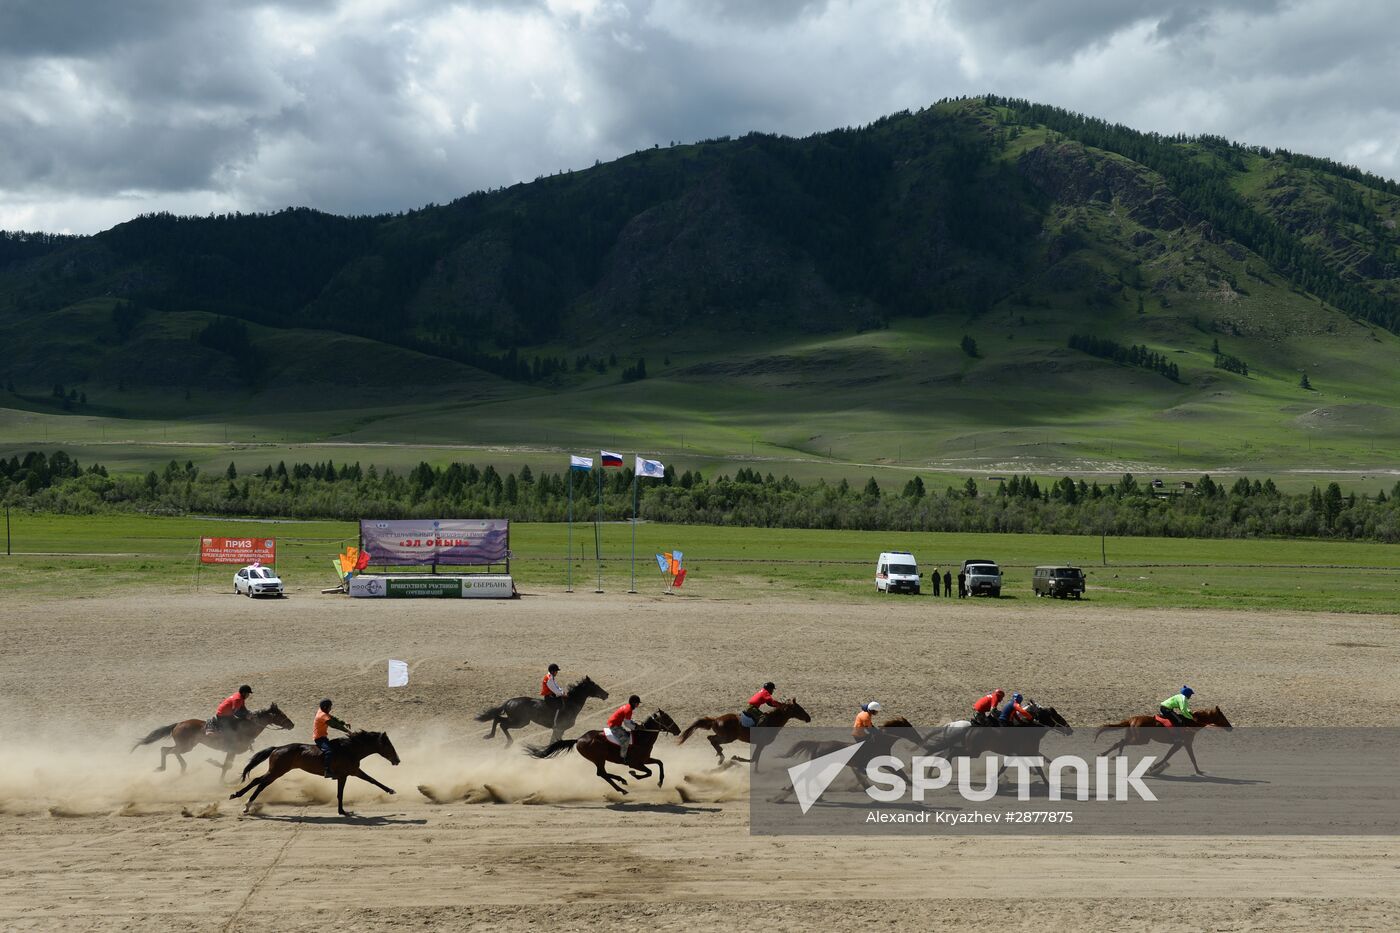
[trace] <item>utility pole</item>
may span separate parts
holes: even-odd
[[[11,542],[10,508],[7,506],[5,510],[6,520],[7,557],[12,555]]]

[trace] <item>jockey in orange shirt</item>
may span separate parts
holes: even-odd
[[[882,711],[882,705],[877,701],[871,701],[862,705],[860,710],[856,716],[853,724],[852,737],[857,740],[862,740],[878,729],[873,722],[873,715]]]
[[[350,730],[349,724],[342,721],[331,714],[332,703],[331,699],[322,699],[319,704],[317,712],[313,721],[313,742],[321,751],[323,759],[323,776],[332,778],[331,763],[333,751],[328,735],[328,729],[333,728],[348,734]]]
[[[631,695],[626,703],[616,709],[608,718],[606,724],[609,736],[618,743],[620,759],[625,763],[629,752],[632,739],[632,732],[638,727],[633,719],[634,712],[641,704],[640,698],[636,695]]]

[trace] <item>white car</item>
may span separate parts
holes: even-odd
[[[272,596],[281,597],[285,595],[282,581],[273,571],[263,567],[251,566],[239,570],[234,579],[234,592],[252,597],[257,596]]]

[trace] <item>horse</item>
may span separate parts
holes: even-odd
[[[294,729],[294,723],[273,703],[268,708],[251,713],[247,718],[228,718],[216,734],[208,735],[205,731],[206,721],[199,719],[184,720],[154,730],[134,744],[131,751],[169,736],[175,744],[161,748],[161,763],[155,770],[162,773],[166,768],[167,756],[175,754],[183,775],[188,768],[182,755],[201,743],[225,752],[225,758],[221,766],[221,780],[224,780],[235,756],[250,751],[254,741],[269,726],[285,730]]]
[[[750,727],[742,725],[739,714],[730,713],[715,717],[703,717],[696,720],[680,734],[679,744],[683,744],[697,729],[710,730],[713,734],[707,739],[718,754],[721,767],[726,764],[726,757],[720,746],[737,741],[754,744],[752,760],[732,755],[732,762],[747,762],[751,760],[756,771],[763,748],[775,738],[775,733],[762,733],[768,737],[760,743],[752,743]],[[793,719],[810,724],[812,718],[794,697],[764,714],[754,728],[780,728]]]
[[[588,699],[608,700],[609,693],[586,676],[568,688],[557,706],[547,703],[543,697],[519,696],[483,711],[474,718],[479,722],[491,722],[491,728],[485,739],[494,738],[498,727],[504,733],[508,746],[514,743],[509,731],[531,724],[552,728],[551,741],[558,742],[566,730],[574,725],[580,712]]]
[[[397,792],[368,775],[360,767],[360,761],[372,754],[379,754],[396,767],[401,761],[386,733],[356,730],[347,737],[332,740],[331,776],[337,778],[337,804],[339,816],[349,816],[343,805],[343,794],[347,779],[352,776],[367,782],[391,795]],[[229,796],[235,800],[256,787],[243,809],[246,814],[259,794],[287,772],[298,769],[320,776],[324,774],[322,749],[314,745],[298,743],[272,747],[258,751],[243,769],[242,779],[247,780],[252,769],[267,760],[268,771]]]
[[[634,731],[625,762],[621,757],[619,746],[607,738],[602,730],[589,730],[577,739],[556,740],[545,746],[529,746],[526,751],[536,759],[552,758],[573,747],[596,767],[596,773],[615,790],[625,795],[629,793],[622,785],[627,783],[626,778],[611,774],[605,768],[606,763],[625,765],[634,779],[645,779],[651,775],[650,763],[657,766],[659,787],[664,785],[664,765],[660,760],[650,756],[658,736],[662,731],[672,735],[679,735],[679,728],[664,710],[657,710]]]
[[[1131,716],[1119,722],[1106,724],[1099,727],[1095,734],[1095,740],[1108,730],[1117,729],[1126,729],[1124,738],[1106,750],[1104,754],[1122,753],[1128,745],[1144,745],[1152,741],[1172,744],[1165,756],[1148,770],[1147,774],[1156,774],[1164,770],[1168,761],[1179,748],[1185,748],[1197,775],[1206,774],[1199,766],[1193,750],[1193,741],[1202,728],[1213,727],[1231,731],[1233,727],[1219,707],[1215,706],[1207,710],[1194,711],[1194,719],[1184,726],[1166,728],[1152,715]]]
[[[875,758],[888,755],[896,741],[905,740],[921,746],[925,740],[906,718],[895,717],[866,735],[860,747],[845,765],[853,772],[857,782],[864,790],[871,786],[865,776],[866,765]],[[793,758],[804,755],[811,760],[847,747],[855,741],[829,740],[813,740],[797,741],[781,758]],[[790,787],[778,796],[780,800],[793,792]],[[895,772],[908,779],[901,769]]]
[[[1064,717],[1053,707],[1045,707],[1032,703],[1027,707],[1033,718],[1031,722],[1023,725],[989,726],[975,725],[968,721],[955,722],[929,733],[923,746],[925,751],[943,755],[960,753],[969,758],[977,758],[988,752],[1004,757],[1039,757],[1041,743],[1049,731],[1068,736],[1073,734],[1073,729]],[[1048,778],[1043,767],[1037,767],[1041,779],[1048,785]],[[1004,763],[998,773],[998,777],[1007,770]]]

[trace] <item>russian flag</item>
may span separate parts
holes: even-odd
[[[615,467],[620,468],[623,464],[623,457],[619,454],[604,450],[600,451],[601,466],[604,468]]]

